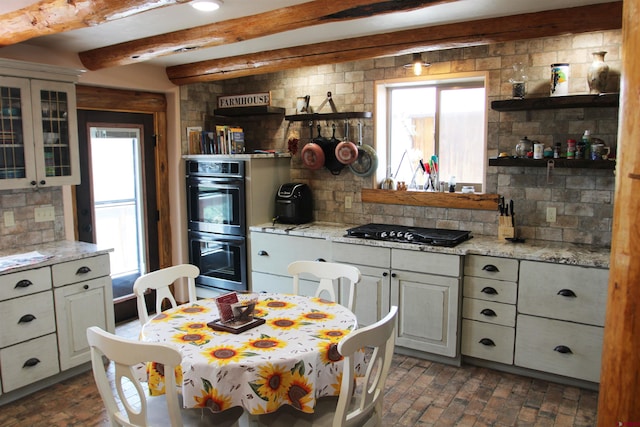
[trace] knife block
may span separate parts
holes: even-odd
[[[504,241],[505,238],[515,238],[514,216],[503,216],[498,216],[499,220],[498,231],[498,241]]]

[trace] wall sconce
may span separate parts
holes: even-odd
[[[423,67],[424,68],[429,67],[431,64],[423,61],[422,58],[421,53],[413,53],[413,58],[411,63],[403,65],[405,69],[412,68],[413,70],[414,75],[418,76],[422,74]]]
[[[222,0],[194,0],[189,4],[194,8],[200,11],[207,12],[214,11],[218,9],[222,6],[223,2]]]

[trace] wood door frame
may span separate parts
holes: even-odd
[[[154,123],[154,132],[156,136],[156,186],[157,190],[169,188],[167,130],[167,105],[166,96],[161,93],[144,92],[88,86],[76,85],[77,109],[122,112],[152,114]],[[167,191],[157,191],[157,209],[159,213],[159,219],[157,223],[158,231],[158,245],[159,267],[163,268],[172,265],[170,210],[169,195]],[[74,230],[77,226],[78,219],[74,210]],[[75,200],[75,193],[72,198]]]

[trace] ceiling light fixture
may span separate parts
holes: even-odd
[[[208,12],[217,10],[222,6],[223,2],[222,0],[194,0],[189,4],[194,8],[200,11]]]
[[[423,67],[424,68],[429,67],[431,64],[423,61],[422,58],[421,53],[413,53],[413,58],[411,63],[407,64],[404,65],[404,68],[409,69],[407,68],[412,68],[414,73],[414,75],[418,76],[422,74]]]

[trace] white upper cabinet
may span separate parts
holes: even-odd
[[[75,185],[80,184],[75,87],[77,75],[65,69],[64,73],[57,67],[46,67],[14,61],[0,60],[0,189],[31,188],[48,186]]]

